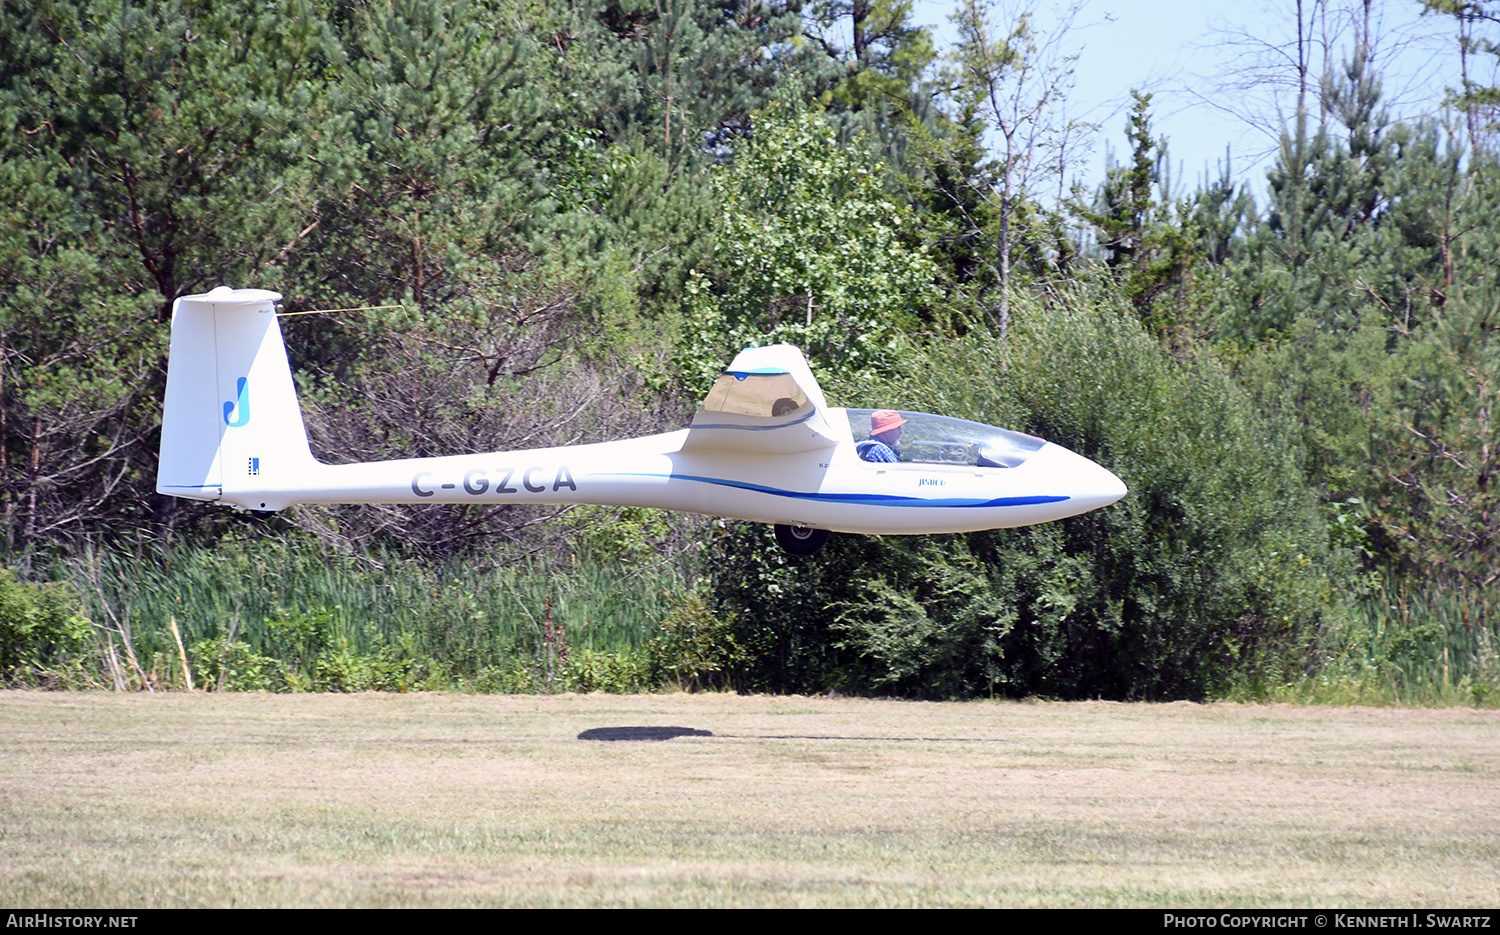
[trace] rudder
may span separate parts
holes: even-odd
[[[174,304],[166,396],[164,405],[157,492],[169,495],[222,502],[253,509],[280,509],[294,500],[288,493],[305,483],[307,471],[317,465],[311,454],[275,310],[278,293],[255,289],[232,289],[221,286],[205,294],[181,297]]]

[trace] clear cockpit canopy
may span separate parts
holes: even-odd
[[[895,451],[901,462],[1010,468],[1017,467],[1046,444],[1046,440],[992,426],[960,419],[917,412],[896,410],[906,422]],[[846,409],[854,440],[859,441],[870,437],[871,419],[875,409]]]

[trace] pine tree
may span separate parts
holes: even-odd
[[[235,2],[184,9],[80,0],[76,3],[0,4],[0,201],[7,215],[0,237],[0,486],[8,548],[25,549],[46,541],[150,519],[172,522],[174,501],[154,497],[155,432],[164,377],[167,321],[174,298],[220,284],[256,282],[297,248],[318,171],[308,156],[321,126],[319,109],[334,43],[309,6],[295,3],[274,8]]]

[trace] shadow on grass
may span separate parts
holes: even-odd
[[[957,738],[824,735],[735,735],[725,734],[715,735],[712,731],[674,726],[624,726],[594,728],[586,730],[577,735],[577,740],[594,741],[663,741],[683,736],[704,737],[717,737],[721,739],[867,741],[910,742],[1000,743],[1005,741],[995,738]]]
[[[710,737],[714,735],[709,731],[683,727],[667,726],[625,726],[623,727],[604,727],[585,730],[578,735],[577,739],[593,741],[662,741],[682,736]]]

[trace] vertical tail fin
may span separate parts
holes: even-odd
[[[289,493],[303,486],[316,463],[311,454],[275,310],[278,293],[252,289],[236,290],[221,286],[206,294],[182,297],[174,303],[166,396],[164,406],[157,492],[176,496],[224,502],[253,509],[281,509],[295,500]]]

